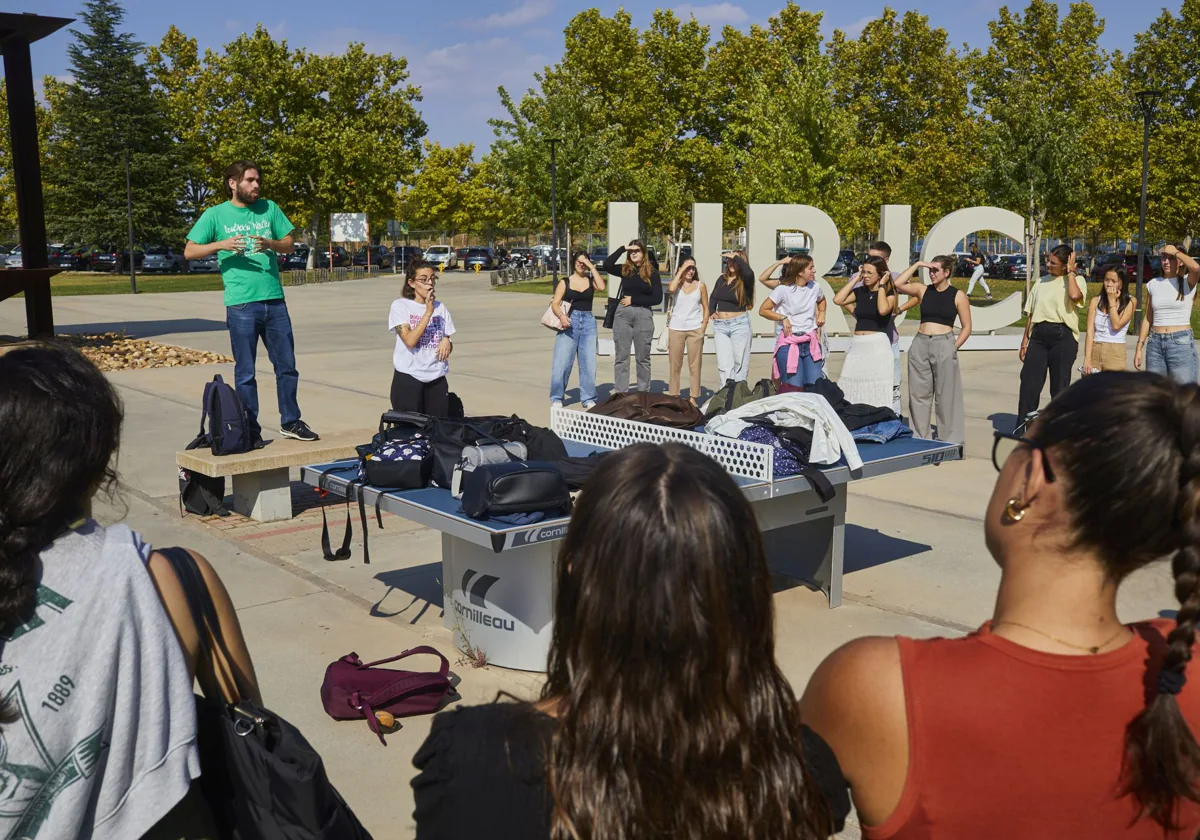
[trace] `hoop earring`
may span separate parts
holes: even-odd
[[[1017,498],[1011,498],[1006,504],[1004,511],[1004,517],[1011,522],[1018,522],[1022,520],[1028,509],[1028,505],[1022,506]]]

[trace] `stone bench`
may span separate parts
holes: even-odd
[[[233,455],[215,456],[206,448],[176,452],[176,464],[183,469],[213,478],[227,476],[232,478],[233,510],[257,521],[274,521],[292,518],[290,468],[356,457],[355,447],[370,441],[376,430],[370,429],[355,432],[325,435],[318,441],[304,442],[281,437],[271,441],[262,449]]]

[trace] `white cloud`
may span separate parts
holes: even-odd
[[[528,25],[548,15],[555,8],[555,0],[525,0],[509,11],[495,13],[482,20],[472,23],[481,28],[501,28]]]
[[[700,24],[711,25],[740,24],[750,19],[748,13],[740,6],[727,2],[706,5],[697,5],[686,3],[673,7],[676,13],[680,18],[694,17]]]
[[[856,40],[860,36],[867,25],[879,16],[874,15],[868,15],[857,20],[843,28],[848,40]]]
[[[245,25],[243,21],[235,19],[228,19],[224,21],[224,30],[231,33],[240,33],[244,31]]]

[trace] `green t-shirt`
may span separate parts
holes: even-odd
[[[270,239],[282,239],[295,228],[275,203],[269,200],[261,199],[250,205],[241,208],[229,201],[206,210],[187,235],[187,239],[197,244],[210,244],[236,235],[264,237]],[[280,299],[284,297],[278,269],[277,256],[274,251],[237,253],[229,250],[219,250],[218,261],[224,285],[224,305],[231,306],[254,302]]]

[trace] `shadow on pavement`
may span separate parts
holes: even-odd
[[[184,318],[144,321],[133,321],[64,325],[57,328],[60,332],[72,334],[101,334],[111,332],[124,333],[131,338],[146,338],[177,333],[189,333],[227,331],[227,327],[224,321],[196,318]]]
[[[844,574],[848,574],[912,556],[931,550],[931,545],[911,541],[886,535],[878,531],[847,523],[845,531]]]
[[[388,591],[370,610],[371,616],[390,618],[400,616],[408,618],[410,624],[416,624],[431,607],[442,613],[444,609],[441,578],[442,566],[441,561],[423,565],[379,573],[374,578],[389,587]]]

